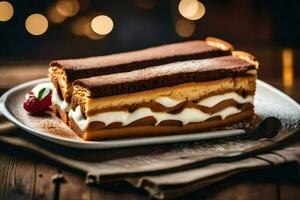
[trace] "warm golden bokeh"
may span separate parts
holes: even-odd
[[[80,36],[84,36],[86,35],[85,32],[87,29],[87,27],[90,27],[90,18],[88,17],[80,17],[76,19],[71,23],[71,31],[76,35]]]
[[[112,19],[109,17],[104,15],[100,15],[94,18],[93,19],[91,23],[92,30],[96,33],[100,35],[106,35],[112,31],[114,25]]]
[[[70,17],[76,15],[78,13],[79,9],[79,4],[77,0],[59,0],[56,5],[56,9],[59,14],[66,17]]]
[[[294,77],[293,60],[293,53],[292,49],[288,48],[284,48],[282,52],[282,56],[283,76],[283,82],[284,88],[286,92],[289,92],[290,89],[293,85],[294,81]]]
[[[189,37],[195,32],[196,28],[195,23],[192,21],[184,19],[180,19],[176,22],[175,29],[176,31],[179,36],[184,37]]]
[[[5,1],[1,1],[0,4],[0,21],[7,21],[11,19],[14,13],[14,9],[13,7],[9,2]]]
[[[46,17],[41,14],[36,13],[34,14],[33,14],[26,18],[25,26],[28,32],[33,35],[41,35],[45,33],[47,31],[48,27],[48,21]]]
[[[66,18],[66,17],[62,15],[57,11],[56,7],[50,7],[47,12],[47,16],[49,20],[53,23],[59,23],[63,22]]]
[[[200,2],[196,0],[182,0],[179,2],[178,9],[181,15],[187,19],[192,20],[197,20],[201,18],[205,13],[205,6]]]
[[[91,17],[80,17],[76,19],[71,23],[71,31],[76,35],[81,36],[85,36],[89,38],[90,39],[97,40],[103,38],[103,36],[97,34],[92,30],[91,23]]]
[[[191,20],[197,20],[203,17],[205,13],[205,7],[201,2],[197,2],[197,10],[193,15],[188,18]]]

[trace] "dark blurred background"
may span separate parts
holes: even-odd
[[[281,89],[292,96],[298,94],[295,88],[300,82],[296,77],[300,75],[300,70],[298,66],[300,62],[300,1],[293,0],[147,0],[8,0],[0,2],[0,87],[9,88],[16,84],[47,75],[47,65],[51,59],[72,58],[107,54],[139,49],[151,46],[180,41],[196,39],[203,39],[208,36],[215,36],[231,42],[237,49],[247,51],[255,55],[260,63],[259,78],[264,80]]]
[[[258,48],[271,47],[277,48],[286,47],[297,48],[300,44],[300,16],[299,12],[300,1],[288,0],[200,0],[198,5],[196,0],[183,0],[181,7],[178,0],[48,0],[7,0],[11,6],[7,6],[7,2],[1,1],[0,6],[0,57],[1,61],[12,60],[47,60],[57,58],[79,57],[104,54],[138,49],[150,46],[186,40],[204,38],[208,36],[216,36],[229,41],[237,47],[245,50]],[[94,22],[94,27],[91,26],[91,21],[98,16],[103,16]],[[13,16],[9,19],[10,11],[13,7]],[[36,13],[41,15],[29,16]],[[9,16],[3,20],[7,14]]]

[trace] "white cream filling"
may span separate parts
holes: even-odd
[[[250,96],[250,95],[245,98],[241,96],[235,92],[231,92],[227,93],[219,95],[211,96],[202,100],[199,103],[198,101],[198,105],[209,107],[212,107],[217,104],[225,100],[232,99],[236,101],[236,102],[240,104],[247,103],[253,103],[253,96]]]
[[[247,103],[248,102],[253,103],[253,97],[251,96],[250,95],[245,98],[244,98],[235,92],[230,92],[224,94],[211,96],[204,99],[197,103],[199,105],[207,107],[212,107],[217,104],[225,100],[232,99],[241,104],[243,103]],[[154,100],[156,102],[166,107],[173,107],[184,101],[176,100],[172,99],[168,97],[160,97]]]
[[[71,119],[73,119],[73,120],[77,125],[80,129],[84,131],[87,127],[90,122],[89,118],[89,116],[86,120],[83,116],[81,112],[81,110],[80,106],[77,106],[74,111],[71,109],[68,114]]]
[[[166,107],[173,107],[177,105],[182,102],[184,101],[175,100],[168,97],[160,97],[156,99],[155,98],[155,102],[156,102]]]
[[[176,114],[172,114],[164,112],[154,112],[149,108],[140,108],[134,111],[135,112],[117,111],[99,113],[92,116],[89,116],[85,119],[82,115],[80,108],[78,105],[75,110],[76,111],[70,110],[69,117],[73,119],[80,129],[84,131],[87,127],[89,123],[96,121],[103,122],[106,126],[114,122],[121,122],[125,126],[137,120],[147,117],[153,117],[157,120],[156,125],[163,121],[168,120],[176,120],[180,121],[185,125],[189,123],[196,122],[201,122],[215,116],[219,116],[223,119],[231,115],[236,114],[241,112],[241,110],[235,107],[231,106],[213,114],[204,113],[198,109],[192,108],[187,108],[183,109],[180,113]],[[239,103],[253,102],[253,97],[249,96],[244,98],[237,94],[233,92],[220,95],[216,95],[203,100],[198,104],[211,107],[219,103],[224,100],[230,99],[234,99]],[[174,100],[167,97],[165,97],[155,101],[167,107],[171,107],[179,103]]]
[[[53,105],[55,105],[59,106],[59,108],[65,112],[69,112],[71,109],[71,104],[67,103],[65,100],[61,100],[55,87],[53,87],[52,92],[52,98],[51,100]]]

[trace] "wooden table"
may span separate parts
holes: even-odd
[[[21,150],[1,144],[0,149],[0,199],[81,199],[85,200],[94,199],[147,199],[146,194],[127,185],[122,185],[106,187],[93,187],[85,185],[84,180],[84,176],[78,172],[67,169],[41,157],[25,154]],[[266,170],[261,170],[240,174],[212,186],[203,191],[197,191],[181,199],[282,199],[300,199],[300,185],[299,170],[297,165],[290,164]],[[251,51],[256,54],[261,64],[259,78],[269,83],[290,95],[298,102],[300,102],[300,68],[296,68],[300,63],[300,51],[288,49],[268,49],[261,48]],[[47,63],[35,64],[8,63],[4,64],[0,68],[1,79],[0,80],[0,91],[2,92],[15,85],[23,82],[41,77],[45,77],[47,73]]]

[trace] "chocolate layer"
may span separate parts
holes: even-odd
[[[99,97],[110,96],[128,93],[131,93],[163,87],[167,87],[190,82],[202,82],[227,78],[228,77],[233,77],[250,76],[247,72],[249,70],[256,69],[255,65],[243,59],[233,56],[224,56],[221,57],[173,63],[124,73],[120,73],[101,76],[97,76],[89,78],[76,80],[74,86],[78,85],[89,90],[89,97],[94,98]]]
[[[199,110],[205,113],[212,114],[216,113],[230,106],[233,106],[238,108],[242,111],[251,110],[253,110],[253,105],[250,103],[239,104],[232,100],[226,100],[222,102],[221,102],[213,107],[210,108],[202,106],[197,105],[191,102],[186,102],[186,106],[180,108],[180,110],[181,111],[177,110],[174,112],[168,112],[171,113],[176,114],[183,110],[183,109],[188,108],[194,108]],[[132,122],[129,124],[125,126],[123,126],[121,122],[114,122],[105,126],[104,122],[96,121],[92,122],[88,125],[87,130],[88,131],[97,130],[105,128],[105,129],[118,128],[128,127],[135,126],[154,126],[156,123],[156,119],[152,117],[145,117]],[[178,120],[163,120],[157,125],[160,126],[182,126],[182,122]],[[212,117],[207,120],[211,120],[211,118],[215,118],[217,116]]]
[[[187,60],[208,58],[222,56],[231,54],[232,46],[227,44],[228,48],[224,49],[211,45],[206,41],[197,40],[195,41],[191,41],[172,44],[149,48],[142,50],[103,56],[75,59],[57,60],[50,62],[50,67],[56,67],[63,68],[67,78],[67,82],[71,82],[80,78],[84,78],[93,76],[109,74],[121,72],[125,72],[163,64]],[[219,40],[215,41],[223,46],[225,42]]]

